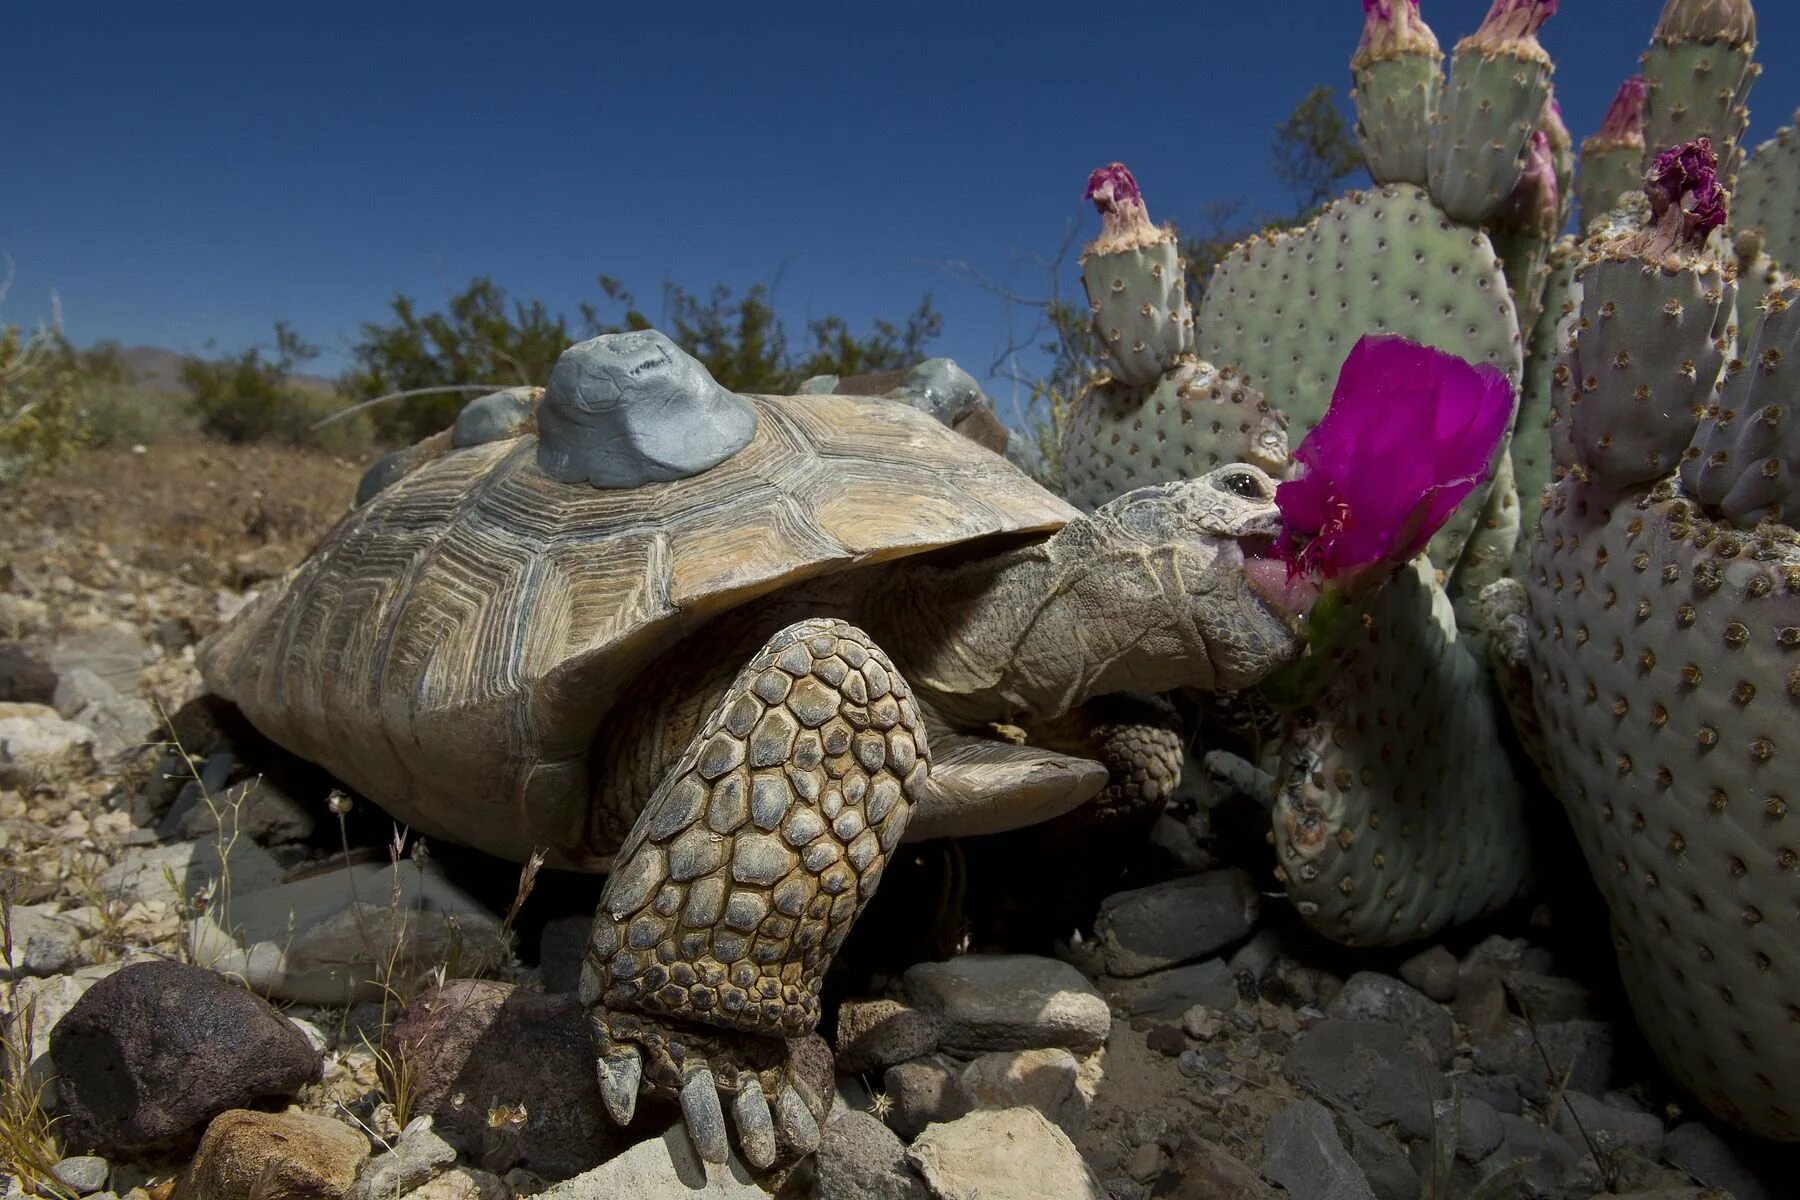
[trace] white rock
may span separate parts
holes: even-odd
[[[283,873],[279,865],[264,850],[248,839],[240,838],[233,843],[209,839],[136,850],[101,874],[98,885],[108,899],[176,904],[208,892],[207,910],[228,921],[230,910],[245,897],[278,884]]]
[[[51,707],[36,704],[0,703],[0,786],[27,788],[58,774],[85,770],[92,765],[94,734],[84,726],[64,719]]]
[[[936,1019],[942,1046],[975,1051],[1058,1046],[1083,1051],[1098,1048],[1111,1030],[1111,1015],[1107,1003],[1089,980],[1073,967],[1057,960],[1023,955],[971,955],[944,962],[914,964],[902,978],[910,1002]]]
[[[11,914],[12,957],[4,957],[4,945],[0,943],[0,979],[26,975],[33,976],[53,975],[70,967],[83,932],[77,923],[57,913],[53,904],[12,907]]]
[[[978,1111],[950,1123],[930,1125],[912,1145],[906,1158],[937,1196],[947,1199],[976,1196],[983,1200],[1105,1200],[1107,1193],[1067,1136],[1033,1108]]]
[[[1022,1106],[1034,1107],[1072,1137],[1079,1136],[1087,1115],[1087,1103],[1079,1088],[1080,1066],[1073,1054],[1063,1048],[1040,1048],[1015,1051],[998,1051],[979,1055],[963,1069],[960,1082],[975,1107],[1007,1109]]]
[[[724,1165],[708,1165],[699,1159],[682,1125],[674,1125],[661,1138],[645,1141],[597,1167],[559,1183],[538,1194],[541,1200],[684,1200],[696,1197],[718,1200],[767,1200],[768,1194],[757,1185],[747,1166],[733,1152]]]

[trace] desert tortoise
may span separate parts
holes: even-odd
[[[785,1064],[786,1043],[816,1026],[821,978],[902,837],[997,832],[1060,815],[1106,785],[1099,763],[981,736],[996,721],[1030,728],[1108,693],[1246,687],[1300,652],[1298,621],[1257,588],[1286,569],[1260,553],[1280,528],[1271,480],[1251,466],[1142,490],[1083,516],[996,455],[902,402],[845,396],[737,397],[659,333],[601,336],[565,351],[534,414],[484,423],[494,440],[444,434],[410,452],[296,569],[201,646],[204,679],[274,741],[330,770],[419,831],[518,859],[543,846],[554,866],[610,871],[580,985],[599,1039],[602,1088],[615,1119],[628,1120],[641,1089],[679,1098],[700,1151],[716,1162],[727,1153],[720,1094],[731,1097],[746,1158],[766,1167],[782,1141],[804,1152],[818,1136],[815,1120]]]

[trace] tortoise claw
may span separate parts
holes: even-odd
[[[777,1091],[775,1102],[775,1117],[776,1131],[784,1142],[800,1155],[810,1154],[818,1148],[821,1135],[817,1120],[797,1089],[790,1084],[783,1084]]]
[[[729,1153],[724,1116],[712,1071],[704,1066],[692,1072],[680,1089],[679,1100],[688,1132],[700,1157],[708,1163],[722,1164],[727,1161]]]
[[[733,1102],[733,1115],[740,1142],[746,1161],[756,1170],[766,1170],[775,1163],[778,1151],[773,1118],[759,1082],[753,1078],[744,1083]]]
[[[635,1046],[623,1043],[607,1051],[598,1059],[598,1071],[601,1096],[609,1117],[620,1126],[628,1125],[633,1118],[643,1072],[641,1054]]]

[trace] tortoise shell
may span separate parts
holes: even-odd
[[[443,444],[342,519],[308,559],[201,645],[198,666],[207,685],[277,743],[322,766],[421,832],[521,860],[536,845],[550,848],[552,865],[598,868],[608,847],[588,846],[589,755],[602,720],[648,663],[721,613],[799,581],[997,535],[1053,532],[1077,514],[1006,461],[908,405],[880,399],[814,395],[746,398],[758,415],[755,437],[732,458],[690,478],[613,490],[555,481],[539,469],[535,434],[456,449]]]

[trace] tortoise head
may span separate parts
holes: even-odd
[[[1115,499],[1092,514],[1076,537],[1090,546],[1093,557],[1080,589],[1087,594],[1120,662],[1106,676],[1126,675],[1124,690],[1160,691],[1182,686],[1235,691],[1252,685],[1301,652],[1305,638],[1302,615],[1287,602],[1286,567],[1273,553],[1283,522],[1274,501],[1276,481],[1254,466],[1234,463],[1197,478],[1144,487]]]

